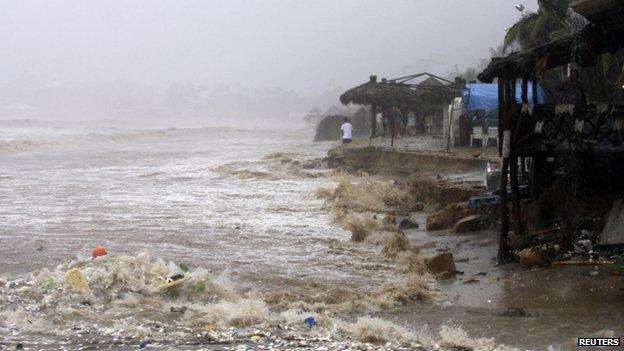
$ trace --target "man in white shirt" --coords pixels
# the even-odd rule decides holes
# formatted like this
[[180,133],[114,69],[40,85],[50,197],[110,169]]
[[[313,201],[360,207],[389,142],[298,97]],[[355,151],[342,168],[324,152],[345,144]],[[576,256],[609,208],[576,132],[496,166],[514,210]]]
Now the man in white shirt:
[[352,139],[352,125],[349,123],[348,118],[345,118],[343,123],[341,127],[342,133],[342,142],[343,144],[347,144],[351,143]]

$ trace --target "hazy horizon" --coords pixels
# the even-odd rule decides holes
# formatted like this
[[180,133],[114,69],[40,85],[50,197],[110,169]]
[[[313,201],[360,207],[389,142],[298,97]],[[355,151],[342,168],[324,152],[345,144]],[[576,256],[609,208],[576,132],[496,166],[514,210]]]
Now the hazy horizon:
[[[342,90],[364,82],[371,73],[388,78],[423,71],[443,75],[477,65],[480,59],[489,57],[489,49],[500,45],[506,29],[521,16],[515,8],[518,1],[480,0],[459,3],[455,0],[385,1],[361,1],[355,0],[296,2],[278,1],[124,1],[24,1],[1,2],[0,46],[5,54],[0,56],[0,118],[33,117],[44,119],[145,119],[149,117],[168,120],[178,118],[201,121],[259,118],[284,120],[285,116],[301,114],[315,106],[325,108],[338,103],[337,96]],[[536,8],[536,0],[523,2],[530,9]]]

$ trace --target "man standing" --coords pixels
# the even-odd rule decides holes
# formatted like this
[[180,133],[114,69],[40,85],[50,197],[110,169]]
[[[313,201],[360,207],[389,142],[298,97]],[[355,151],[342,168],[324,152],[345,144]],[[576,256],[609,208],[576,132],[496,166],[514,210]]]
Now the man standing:
[[343,144],[347,144],[351,143],[352,139],[352,126],[349,122],[348,118],[345,118],[343,123],[341,127],[342,133],[342,142]]

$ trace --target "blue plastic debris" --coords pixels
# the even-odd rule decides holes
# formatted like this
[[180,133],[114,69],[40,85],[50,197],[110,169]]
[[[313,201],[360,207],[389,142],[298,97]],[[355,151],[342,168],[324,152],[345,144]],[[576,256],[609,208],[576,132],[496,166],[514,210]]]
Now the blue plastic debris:
[[501,199],[499,195],[495,195],[487,193],[482,195],[470,197],[469,201],[469,205],[470,209],[473,209],[481,207],[493,207],[501,205]]
[[316,319],[312,316],[307,318],[303,321],[309,326],[307,327],[311,328],[317,324]]
[[147,344],[147,342],[145,341],[141,341],[139,344],[139,349],[143,349],[146,348]]

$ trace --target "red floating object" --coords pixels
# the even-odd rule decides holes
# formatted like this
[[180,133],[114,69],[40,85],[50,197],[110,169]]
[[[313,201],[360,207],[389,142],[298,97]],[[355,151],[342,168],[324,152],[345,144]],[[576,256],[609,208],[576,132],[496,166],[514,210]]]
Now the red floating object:
[[93,249],[92,254],[92,258],[94,259],[103,256],[107,255],[107,251],[102,247],[97,247]]

